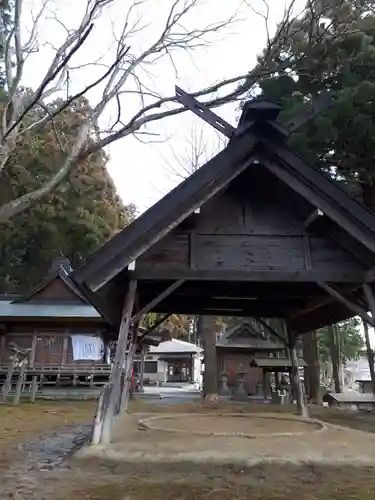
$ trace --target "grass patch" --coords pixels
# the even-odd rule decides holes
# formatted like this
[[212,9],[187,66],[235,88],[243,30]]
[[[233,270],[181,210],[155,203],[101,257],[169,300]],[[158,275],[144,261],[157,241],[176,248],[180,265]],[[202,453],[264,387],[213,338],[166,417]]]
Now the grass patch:
[[375,493],[374,468],[352,468],[318,467],[311,465],[274,465],[266,464],[243,470],[231,470],[220,468],[192,471],[184,464],[180,471],[176,465],[172,473],[167,469],[150,471],[149,464],[146,473],[131,477],[129,471],[115,474],[104,470],[89,482],[73,485],[58,496],[56,500],[66,500],[73,498],[80,500],[237,500],[289,500],[294,497],[303,500],[373,500]]
[[95,402],[89,401],[68,402],[54,401],[39,401],[33,404],[29,403],[22,403],[16,406],[6,403],[0,404],[0,469],[6,468],[13,459],[18,444],[23,442],[28,439],[33,439],[39,434],[51,432],[67,425],[84,423],[90,421],[93,417],[95,409]]

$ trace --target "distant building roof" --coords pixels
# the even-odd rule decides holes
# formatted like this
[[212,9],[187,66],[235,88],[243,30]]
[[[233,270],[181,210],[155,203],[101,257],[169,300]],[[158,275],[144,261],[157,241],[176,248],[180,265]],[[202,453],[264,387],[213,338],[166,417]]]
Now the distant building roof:
[[67,318],[71,319],[76,318],[99,319],[101,317],[97,310],[92,306],[87,304],[75,304],[53,303],[13,302],[10,300],[0,300],[0,321],[5,321],[6,319],[39,318]]
[[149,353],[152,354],[169,354],[176,353],[180,354],[185,353],[193,354],[202,352],[202,349],[194,344],[183,341],[176,339],[166,341],[162,342],[156,347],[151,345]]
[[[251,361],[250,365],[256,367],[272,369],[283,368],[291,368],[291,363],[290,359],[286,358],[255,358]],[[298,363],[300,367],[306,367],[306,362],[302,359],[298,359]]]
[[286,349],[282,342],[269,332],[268,331],[266,336],[260,332],[247,320],[237,324],[223,335],[216,344],[216,347],[221,348],[226,348],[254,350],[262,350],[266,351],[281,350]]

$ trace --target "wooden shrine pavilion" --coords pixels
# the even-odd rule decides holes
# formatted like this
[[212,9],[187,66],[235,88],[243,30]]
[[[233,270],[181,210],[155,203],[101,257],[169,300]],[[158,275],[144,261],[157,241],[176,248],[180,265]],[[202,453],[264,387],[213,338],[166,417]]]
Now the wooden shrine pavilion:
[[226,331],[216,344],[217,364],[218,376],[219,380],[222,373],[226,373],[228,381],[228,388],[235,387],[239,367],[243,366],[246,371],[244,388],[247,394],[252,395],[256,395],[263,390],[264,386],[267,381],[263,381],[265,373],[262,368],[252,366],[253,361],[259,359],[272,364],[274,359],[283,358],[287,357],[287,350],[285,344],[278,338],[269,331],[262,332],[254,325],[253,321],[247,319],[242,322],[238,322]]
[[[105,383],[109,380],[110,370],[109,351],[110,343],[116,340],[117,334],[94,307],[85,298],[69,276],[71,269],[69,261],[64,258],[58,258],[53,264],[45,279],[26,295],[14,296],[1,296],[0,302],[0,379],[4,382],[9,370],[9,363],[14,353],[14,349],[28,352],[28,364],[25,378],[30,380],[35,373],[40,380],[44,377],[45,383],[54,385],[60,382],[68,385]],[[16,369],[14,376],[18,375]]]
[[[280,110],[277,104],[260,100],[249,101],[245,106],[236,129],[189,96],[178,92],[182,103],[229,137],[229,143],[223,150],[108,242],[79,269],[72,274],[73,281],[81,291],[130,345],[135,340],[130,325],[136,325],[141,316],[150,311],[172,313],[274,318],[285,319],[288,336],[294,382],[297,390],[300,413],[304,410],[295,345],[297,335],[340,321],[357,314],[373,325],[375,321],[365,312],[370,308],[375,319],[374,281],[375,277],[375,215],[312,164],[291,149],[287,140],[293,128],[281,125],[277,120]],[[118,393],[118,379],[115,373],[131,350],[118,348],[112,390],[108,405],[108,423],[111,417]],[[108,424],[103,435],[104,440],[109,439]]]

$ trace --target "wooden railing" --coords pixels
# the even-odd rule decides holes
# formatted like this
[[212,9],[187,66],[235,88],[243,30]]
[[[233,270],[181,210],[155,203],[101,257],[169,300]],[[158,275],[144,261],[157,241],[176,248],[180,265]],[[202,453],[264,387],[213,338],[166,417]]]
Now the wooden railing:
[[3,380],[1,395],[1,400],[6,400],[12,387],[16,386],[16,394],[14,398],[14,404],[18,403],[22,392],[30,392],[30,402],[35,402],[38,389],[44,386],[52,386],[57,387],[64,386],[71,386],[75,387],[84,386],[92,388],[97,388],[107,385],[110,378],[111,370],[111,365],[93,365],[89,366],[85,365],[56,365],[36,364],[32,366],[28,365],[20,367],[2,364],[0,367],[0,376]]

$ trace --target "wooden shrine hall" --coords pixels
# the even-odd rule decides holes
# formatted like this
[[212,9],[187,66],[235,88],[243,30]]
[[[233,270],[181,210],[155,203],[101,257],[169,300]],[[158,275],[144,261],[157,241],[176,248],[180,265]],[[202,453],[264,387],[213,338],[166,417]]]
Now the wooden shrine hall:
[[[132,342],[130,325],[136,325],[143,314],[152,311],[166,313],[240,316],[259,318],[280,318],[285,320],[289,341],[294,381],[299,387],[299,411],[303,411],[302,390],[298,375],[298,362],[295,349],[296,336],[358,314],[372,325],[373,321],[366,311],[370,309],[375,318],[375,304],[373,284],[375,277],[375,215],[333,181],[288,146],[288,136],[302,121],[299,117],[288,127],[277,122],[280,108],[277,104],[260,100],[249,101],[244,107],[238,126],[234,128],[192,97],[177,88],[177,100],[229,137],[228,146],[107,243],[71,276],[73,280],[113,327],[120,329],[120,337]],[[119,344],[116,363],[120,364],[128,351]]]

